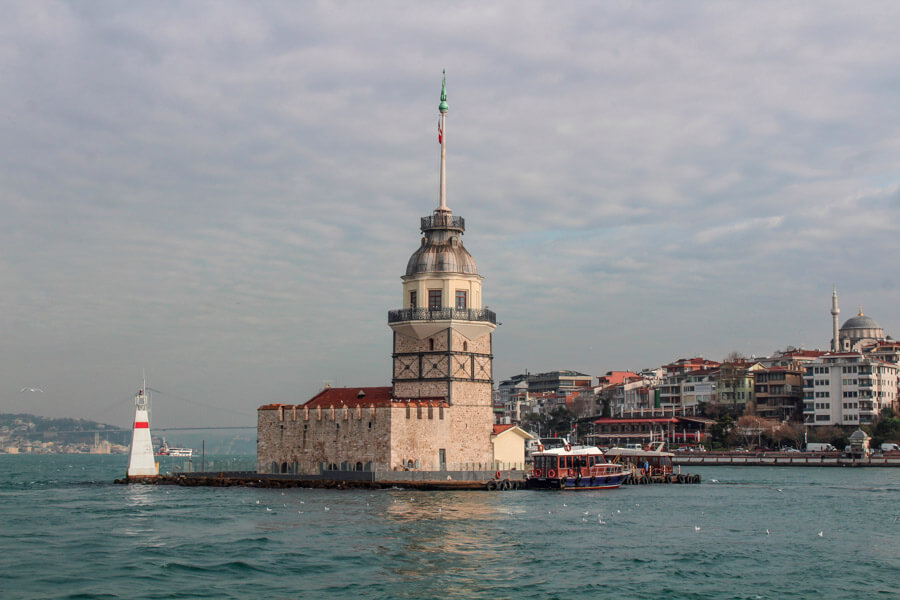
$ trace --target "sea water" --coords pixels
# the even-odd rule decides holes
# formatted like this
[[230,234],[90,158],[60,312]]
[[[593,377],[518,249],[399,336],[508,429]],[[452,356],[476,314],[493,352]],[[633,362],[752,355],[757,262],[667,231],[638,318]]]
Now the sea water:
[[112,484],[125,471],[125,456],[15,456],[0,457],[0,598],[233,598],[237,599],[528,598],[842,599],[847,598],[900,598],[900,468],[692,467],[704,478],[701,485],[651,485],[592,492],[422,492],[398,489],[378,491],[292,489],[216,488]]

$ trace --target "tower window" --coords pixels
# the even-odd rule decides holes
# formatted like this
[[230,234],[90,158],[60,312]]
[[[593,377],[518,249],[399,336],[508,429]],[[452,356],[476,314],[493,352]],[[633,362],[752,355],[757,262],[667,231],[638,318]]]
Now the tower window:
[[410,291],[409,294],[409,300],[410,308],[414,309],[417,308],[417,292],[415,291]]
[[441,310],[441,290],[429,290],[429,310]]
[[466,310],[467,306],[467,290],[456,290],[456,310]]

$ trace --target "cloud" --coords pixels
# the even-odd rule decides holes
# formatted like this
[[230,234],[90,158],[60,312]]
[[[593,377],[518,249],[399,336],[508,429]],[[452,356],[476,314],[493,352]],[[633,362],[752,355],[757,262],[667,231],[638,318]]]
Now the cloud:
[[[418,241],[418,219],[436,206],[438,158],[435,127],[441,68],[448,69],[448,198],[451,209],[468,220],[465,242],[485,278],[485,298],[504,323],[495,336],[496,375],[565,367],[594,373],[659,364],[687,354],[763,353],[788,344],[827,345],[831,285],[837,282],[843,303],[861,303],[895,336],[897,288],[890,259],[898,249],[898,116],[894,5],[663,3],[548,6],[464,3],[451,10],[428,4],[249,4],[233,2],[123,5],[44,2],[9,6],[0,37],[0,275],[4,338],[0,375],[16,391],[28,382],[67,392],[45,403],[74,416],[124,397],[120,422],[128,423],[132,385],[144,367],[161,388],[233,411],[272,401],[302,401],[327,379],[341,385],[382,385],[390,382],[390,334],[384,313],[400,303],[400,277]],[[19,395],[0,391],[0,411],[21,408]]]

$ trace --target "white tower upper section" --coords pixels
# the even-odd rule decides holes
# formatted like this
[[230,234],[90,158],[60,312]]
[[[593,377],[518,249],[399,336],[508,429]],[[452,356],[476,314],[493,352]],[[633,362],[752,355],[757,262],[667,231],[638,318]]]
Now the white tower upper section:
[[446,189],[446,120],[448,110],[445,75],[444,75],[439,109],[440,117],[438,133],[441,151],[439,204],[430,216],[421,218],[420,228],[423,235],[420,246],[409,259],[403,279],[402,308],[389,313],[389,322],[394,330],[405,335],[422,339],[448,327],[448,322],[453,322],[456,329],[461,331],[471,340],[491,332],[496,326],[496,316],[482,307],[482,277],[478,274],[477,265],[462,243],[465,226],[464,218],[454,216],[447,206]]

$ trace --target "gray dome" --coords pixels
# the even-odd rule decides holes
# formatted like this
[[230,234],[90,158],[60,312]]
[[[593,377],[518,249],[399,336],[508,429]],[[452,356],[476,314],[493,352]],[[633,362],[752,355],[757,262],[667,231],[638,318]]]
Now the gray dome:
[[410,276],[430,272],[477,274],[477,266],[473,258],[464,247],[457,234],[451,235],[445,239],[435,231],[422,239],[422,245],[413,253],[408,262],[405,275]]
[[860,314],[849,319],[845,322],[841,328],[841,330],[852,329],[881,329],[881,326],[871,317]]

